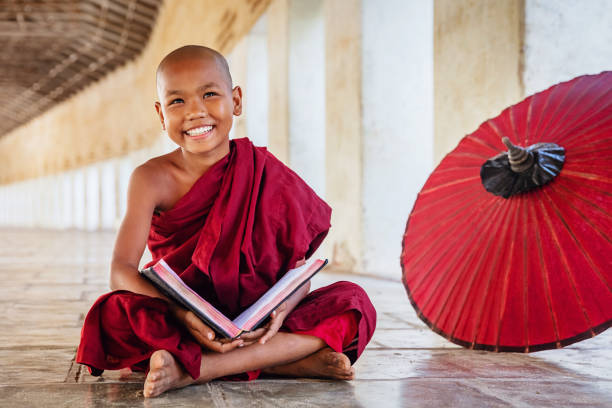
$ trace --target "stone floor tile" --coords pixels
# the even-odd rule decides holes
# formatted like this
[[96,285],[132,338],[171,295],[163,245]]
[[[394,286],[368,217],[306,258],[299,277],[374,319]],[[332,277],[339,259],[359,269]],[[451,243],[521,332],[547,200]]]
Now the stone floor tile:
[[516,407],[611,407],[610,397],[612,390],[612,381],[597,381],[593,382],[576,380],[568,381],[551,381],[547,380],[537,381],[504,381],[477,379],[469,382],[471,386],[475,387],[485,394],[493,396],[511,404]]
[[76,347],[64,347],[55,349],[49,346],[39,347],[27,347],[15,346],[17,347],[0,348],[0,385],[12,385],[27,384],[34,385],[50,383],[61,383],[65,381],[67,373],[76,350]]
[[92,376],[84,365],[73,364],[68,375],[68,381],[82,383],[137,383],[142,386],[144,384],[145,374],[141,372],[133,372],[129,369],[115,370],[105,370],[101,376]]
[[612,332],[601,334],[602,338],[608,338],[608,348],[590,349],[567,349],[551,350],[535,353],[532,355],[544,364],[557,367],[561,370],[571,372],[575,375],[587,379],[587,378],[612,380],[612,336]]
[[400,349],[437,349],[441,348],[446,349],[458,349],[460,347],[425,327],[421,328],[411,328],[405,329],[401,328],[387,329],[382,329],[379,327],[375,332],[370,344],[371,348]]
[[361,407],[395,407],[410,408],[471,407],[512,407],[513,405],[495,396],[484,392],[464,381],[443,378],[429,379],[412,378],[401,380],[359,380],[353,381],[355,390],[355,399]]
[[[12,408],[17,407],[41,407],[66,408],[79,407],[87,408],[110,407],[126,408],[137,407],[187,407],[187,397],[182,402],[182,406],[179,401],[171,401],[166,397],[154,400],[145,400],[142,395],[142,386],[138,384],[61,384],[47,385],[37,387],[19,386],[0,386],[0,407]],[[203,408],[215,406],[211,404],[198,404]]]
[[505,354],[459,349],[440,349],[424,350],[402,349],[370,349],[355,364],[357,378],[362,379],[436,378],[531,378],[535,379],[544,377],[553,378],[575,377],[574,373],[555,364],[536,360],[531,356],[520,354]]
[[12,327],[0,326],[0,345],[5,348],[10,347],[28,346],[29,347],[43,347],[48,346],[57,347],[61,346],[66,347],[74,347],[79,343],[81,328],[75,324],[71,326],[61,326],[42,328],[36,326],[22,327],[24,326]]

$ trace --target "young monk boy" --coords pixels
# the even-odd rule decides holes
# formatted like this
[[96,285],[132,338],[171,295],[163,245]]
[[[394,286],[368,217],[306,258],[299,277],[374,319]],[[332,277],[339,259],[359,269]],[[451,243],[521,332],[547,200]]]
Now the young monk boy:
[[263,148],[253,146],[248,139],[228,140],[234,115],[242,114],[242,90],[233,86],[226,60],[216,51],[200,46],[184,46],[167,55],[157,69],[157,86],[159,101],[155,105],[162,127],[179,148],[168,154],[154,158],[135,169],[130,180],[127,212],[117,235],[111,267],[110,287],[114,290],[96,300],[85,320],[76,362],[88,365],[93,375],[100,375],[104,369],[130,368],[148,371],[143,389],[146,397],[156,396],[168,390],[223,377],[254,379],[262,372],[275,375],[326,378],[349,380],[355,375],[351,367],[373,334],[376,318],[375,310],[364,291],[357,284],[339,282],[309,293],[310,285],[306,284],[278,308],[265,326],[231,341],[221,339],[192,313],[175,304],[139,275],[138,267],[146,241],[153,256],[152,264],[163,258],[187,284],[227,316],[233,318],[256,300],[289,269],[304,261],[317,249],[329,229],[331,209],[294,173]]

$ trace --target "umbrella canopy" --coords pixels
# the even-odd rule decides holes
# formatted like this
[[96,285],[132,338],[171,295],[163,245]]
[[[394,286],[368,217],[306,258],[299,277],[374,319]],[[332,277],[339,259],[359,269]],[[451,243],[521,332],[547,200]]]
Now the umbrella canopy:
[[456,148],[445,157],[426,182],[416,201],[406,227],[401,258],[404,285],[419,317],[435,331],[457,344],[474,349],[527,352],[561,347],[593,336],[612,325],[612,71],[597,75],[582,76],[540,92],[505,110],[497,117],[484,122],[475,132],[463,138]]

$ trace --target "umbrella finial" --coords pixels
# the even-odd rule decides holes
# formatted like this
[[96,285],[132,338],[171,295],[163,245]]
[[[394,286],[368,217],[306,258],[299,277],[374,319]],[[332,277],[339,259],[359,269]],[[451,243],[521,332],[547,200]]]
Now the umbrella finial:
[[524,148],[513,144],[508,137],[503,137],[502,141],[508,149],[508,156],[509,162],[511,166],[511,170],[516,173],[520,173],[524,172],[528,170],[533,166],[534,162],[534,157],[533,153],[528,151]]
[[540,187],[553,180],[561,171],[565,157],[565,149],[553,143],[537,143],[526,148],[512,144],[509,138],[502,136],[502,141],[509,150],[487,160],[482,166],[480,174],[483,186],[489,193],[507,198]]

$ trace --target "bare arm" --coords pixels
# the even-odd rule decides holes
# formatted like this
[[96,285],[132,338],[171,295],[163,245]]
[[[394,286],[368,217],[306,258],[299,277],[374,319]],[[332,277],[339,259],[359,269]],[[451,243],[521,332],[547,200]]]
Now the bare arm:
[[152,180],[153,176],[152,171],[144,165],[137,168],[132,175],[129,183],[128,194],[127,210],[118,232],[112,257],[110,279],[110,286],[112,290],[126,290],[136,293],[167,299],[150,283],[139,274],[138,268],[146,243],[151,223],[151,218],[158,201],[157,195]]

